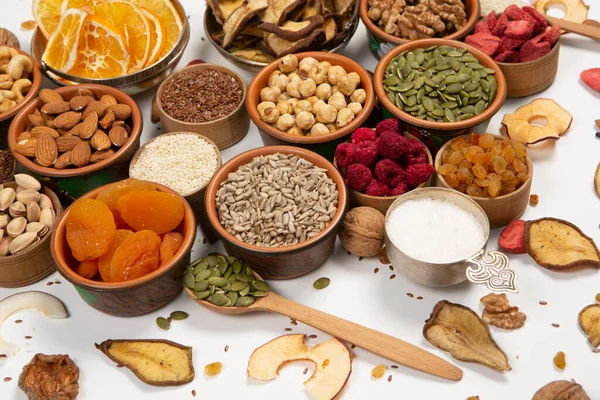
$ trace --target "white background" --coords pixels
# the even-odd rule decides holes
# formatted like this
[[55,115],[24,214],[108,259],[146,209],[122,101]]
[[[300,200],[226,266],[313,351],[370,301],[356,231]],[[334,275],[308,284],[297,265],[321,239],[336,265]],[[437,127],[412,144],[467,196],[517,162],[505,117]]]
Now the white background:
[[[402,367],[388,370],[383,380],[372,380],[371,369],[379,363],[390,365],[388,361],[356,347],[352,374],[342,399],[465,399],[479,394],[481,400],[530,399],[540,387],[553,380],[573,379],[582,384],[592,399],[600,399],[599,367],[600,355],[594,353],[577,323],[577,315],[583,307],[593,302],[600,285],[597,270],[587,270],[561,274],[548,271],[536,265],[527,255],[511,256],[512,265],[519,273],[520,294],[508,296],[528,317],[524,327],[512,332],[491,328],[493,337],[508,356],[513,371],[501,373],[480,365],[456,361],[427,342],[422,335],[423,324],[437,301],[444,299],[465,305],[480,313],[479,299],[487,293],[485,288],[466,283],[447,289],[430,289],[410,282],[400,276],[390,281],[391,271],[376,259],[359,260],[347,254],[338,242],[333,255],[323,266],[302,278],[270,282],[275,291],[298,302],[390,334],[420,346],[454,363],[465,371],[461,382],[450,382]],[[292,326],[287,318],[264,313],[239,316],[220,315],[202,308],[183,294],[161,310],[142,317],[120,318],[105,315],[88,306],[57,272],[43,281],[22,289],[0,289],[0,298],[25,290],[42,290],[58,296],[67,306],[71,315],[67,320],[49,320],[34,312],[20,312],[9,319],[2,328],[2,335],[21,349],[16,355],[0,361],[0,399],[25,399],[16,384],[22,367],[38,352],[49,354],[68,353],[80,368],[80,399],[190,399],[193,388],[200,399],[271,399],[302,400],[307,398],[302,383],[309,375],[302,375],[305,363],[286,366],[277,380],[265,383],[251,382],[246,374],[247,361],[253,349],[293,328],[294,333],[318,334],[318,339],[309,339],[310,345],[326,339],[328,335],[304,325]],[[600,43],[570,35],[561,39],[560,65],[556,81],[549,89],[532,98],[509,100],[491,122],[488,132],[498,133],[502,116],[536,97],[553,98],[574,116],[572,127],[559,141],[550,141],[530,149],[535,168],[532,191],[540,196],[539,206],[527,208],[524,218],[557,217],[573,222],[600,245],[599,214],[600,199],[593,192],[593,173],[600,159],[600,140],[594,136],[594,120],[600,117],[600,96],[583,85],[579,78],[581,70],[600,66]],[[193,382],[181,387],[157,388],[144,384],[125,368],[119,369],[93,346],[95,342],[122,338],[163,338],[192,346],[196,376]],[[236,69],[203,38],[202,19],[205,5],[203,0],[181,0],[190,19],[191,38],[180,67],[197,58]],[[20,30],[20,23],[31,19],[31,0],[0,0],[0,26],[16,32],[24,49],[28,50],[31,33]],[[344,54],[359,61],[367,69],[374,70],[376,61],[369,51],[364,27],[362,23]],[[155,89],[136,97],[145,117],[143,142],[160,134],[159,126],[150,123],[150,101]],[[252,124],[250,130],[241,143],[223,152],[224,161],[239,153],[262,145],[257,129]],[[170,331],[161,331],[154,319],[182,309],[191,315],[186,321],[173,321]],[[223,362],[222,374],[214,378],[204,377],[204,365],[215,361]],[[222,248],[203,245],[200,232],[192,256],[196,258]],[[563,372],[555,368],[552,360],[557,351],[566,352],[567,366]],[[323,291],[313,290],[312,283],[321,276],[331,277],[331,285]],[[600,20],[600,6],[592,1],[589,17]],[[498,229],[490,235],[489,250],[497,249]],[[46,282],[59,279],[64,283],[47,287]],[[243,76],[248,84],[253,75],[242,71]],[[14,324],[15,319],[23,319],[23,324]],[[13,377],[10,382],[3,382],[3,377]],[[406,292],[414,293],[415,298],[408,298]],[[546,306],[538,305],[541,300],[549,302]]]

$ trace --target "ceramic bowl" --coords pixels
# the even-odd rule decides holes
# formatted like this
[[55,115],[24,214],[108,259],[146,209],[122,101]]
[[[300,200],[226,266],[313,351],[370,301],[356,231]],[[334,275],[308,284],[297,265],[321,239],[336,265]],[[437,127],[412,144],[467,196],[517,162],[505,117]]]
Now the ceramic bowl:
[[[211,226],[222,241],[227,253],[240,259],[247,263],[261,276],[266,279],[286,279],[301,276],[315,269],[326,261],[331,254],[335,244],[337,232],[341,224],[343,215],[347,206],[348,197],[342,176],[329,161],[315,153],[299,147],[283,146],[267,146],[245,152],[231,159],[220,168],[210,182],[206,192],[206,209]],[[238,239],[226,231],[219,221],[216,205],[216,195],[221,183],[227,178],[228,174],[237,170],[240,166],[248,164],[253,158],[276,153],[290,154],[299,156],[311,162],[318,167],[327,169],[329,177],[335,182],[338,192],[338,210],[328,226],[316,236],[301,243],[294,245],[278,247],[264,247],[248,244]]]
[[[84,278],[74,271],[78,263],[72,256],[70,248],[66,240],[66,221],[70,211],[70,207],[66,209],[56,224],[52,234],[51,245],[52,256],[61,275],[67,280],[72,283],[82,299],[92,307],[107,314],[124,317],[142,315],[161,308],[175,298],[181,291],[183,287],[183,273],[190,262],[191,249],[194,243],[196,232],[196,224],[193,212],[187,201],[170,189],[164,186],[155,184],[157,190],[175,195],[181,200],[185,210],[183,221],[176,230],[183,234],[184,238],[183,244],[170,262],[147,275],[130,281],[120,282],[101,282]],[[99,187],[81,197],[93,200],[104,187]]]
[[361,79],[360,88],[364,89],[367,95],[362,110],[352,122],[332,133],[320,136],[301,136],[291,135],[279,130],[262,120],[257,110],[257,106],[260,102],[260,90],[268,86],[269,75],[278,68],[280,59],[273,61],[256,74],[249,86],[246,101],[246,107],[253,123],[257,126],[264,145],[285,145],[302,147],[315,152],[329,160],[333,160],[336,146],[346,140],[350,134],[367,120],[375,104],[375,100],[371,75],[359,64],[355,61],[342,55],[323,52],[306,52],[296,54],[299,60],[308,57],[312,57],[319,61],[326,61],[334,65],[342,66],[347,72],[357,72]]

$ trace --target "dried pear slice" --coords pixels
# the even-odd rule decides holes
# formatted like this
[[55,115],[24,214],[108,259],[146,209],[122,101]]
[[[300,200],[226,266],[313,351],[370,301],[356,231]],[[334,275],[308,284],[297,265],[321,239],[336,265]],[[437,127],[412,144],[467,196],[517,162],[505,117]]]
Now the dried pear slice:
[[222,47],[227,48],[232,45],[233,41],[246,26],[251,19],[261,11],[266,9],[268,6],[268,0],[248,0],[243,3],[241,7],[237,8],[226,20],[223,26],[223,30],[225,34],[223,40]]
[[252,27],[248,27],[244,28],[241,32],[241,35],[251,36],[256,37],[260,39],[263,39],[264,35],[264,31],[262,30],[257,26],[250,26]]
[[[551,139],[557,140],[568,130],[571,125],[573,118],[568,112],[551,99],[542,99],[536,99],[526,105],[519,107],[516,111],[511,114],[506,114],[503,118],[502,123],[510,139],[515,140],[524,144],[533,144],[544,140]],[[549,122],[544,126],[532,125],[531,122],[538,118],[544,118]]]
[[278,57],[282,57],[286,55],[295,53],[311,45],[314,40],[324,31],[320,28],[316,28],[308,37],[295,41],[289,41],[271,33],[265,33],[265,42],[270,51],[271,51]]
[[477,362],[499,371],[510,371],[511,369],[506,355],[494,341],[487,326],[474,311],[462,305],[452,303],[444,300],[437,303],[433,310],[431,317],[427,320],[423,330],[424,337],[435,346],[450,353],[455,359],[463,361]]
[[216,20],[222,25],[230,15],[237,9],[242,6],[245,0],[207,0],[207,3],[211,9]]
[[334,4],[332,0],[317,0],[321,2],[321,6],[322,14],[326,15],[335,14],[335,8]]
[[155,386],[174,386],[181,385],[191,382],[195,376],[192,360],[192,348],[167,340],[108,340],[95,346],[113,361],[128,368],[143,382]]
[[581,267],[587,267],[600,268],[600,254],[592,239],[586,236],[579,228],[567,221],[551,218],[543,218],[525,223],[525,246],[528,253],[540,266],[548,269],[561,271]]
[[305,0],[268,0],[268,8],[267,8],[259,14],[259,18],[264,22],[272,23],[277,25],[281,25],[285,20],[288,14],[292,11],[296,9],[296,7],[301,6],[305,4]]
[[234,56],[253,61],[267,63],[273,61],[273,57],[271,55],[264,52],[258,49],[239,49],[231,48],[230,53]]
[[355,0],[333,0],[333,7],[335,11],[335,15],[338,16],[343,16],[348,14],[351,13],[355,5]]
[[321,15],[321,2],[318,0],[311,0],[306,7],[303,12],[302,19],[305,19],[304,20],[316,15]]
[[582,386],[573,381],[560,380],[562,381],[553,381],[538,390],[533,397],[532,400],[591,400],[587,393],[583,390]]
[[600,304],[592,304],[587,306],[579,313],[578,320],[581,328],[587,336],[588,340],[593,347],[598,347],[600,344]]
[[598,197],[600,197],[600,162],[598,165],[595,173],[594,184],[595,191]]
[[311,34],[315,29],[323,24],[323,17],[319,15],[320,16],[315,16],[306,21],[297,22],[291,21],[287,21],[281,26],[270,23],[263,23],[258,27],[265,32],[272,33],[286,40],[291,41],[299,40]]
[[336,21],[332,18],[329,18],[324,22],[322,27],[325,33],[325,39],[322,45],[326,44],[332,41],[335,37],[337,33],[337,25]]

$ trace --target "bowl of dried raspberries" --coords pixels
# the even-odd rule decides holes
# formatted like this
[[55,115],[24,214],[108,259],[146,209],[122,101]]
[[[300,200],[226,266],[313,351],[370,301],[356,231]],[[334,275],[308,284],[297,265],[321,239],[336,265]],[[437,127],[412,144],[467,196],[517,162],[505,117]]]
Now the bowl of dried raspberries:
[[433,160],[431,154],[425,145],[416,138],[409,138],[402,136],[402,123],[393,117],[379,122],[375,129],[361,127],[355,130],[350,141],[338,145],[336,149],[334,164],[341,172],[348,188],[349,199],[352,207],[365,206],[374,208],[385,214],[390,206],[399,196],[416,188],[431,186],[434,173]]
[[458,40],[464,37],[475,27],[480,17],[480,5],[478,0],[433,0],[428,2],[420,0],[360,0],[359,10],[361,19],[366,28],[371,51],[376,58],[380,59],[394,47],[418,39],[437,37]]

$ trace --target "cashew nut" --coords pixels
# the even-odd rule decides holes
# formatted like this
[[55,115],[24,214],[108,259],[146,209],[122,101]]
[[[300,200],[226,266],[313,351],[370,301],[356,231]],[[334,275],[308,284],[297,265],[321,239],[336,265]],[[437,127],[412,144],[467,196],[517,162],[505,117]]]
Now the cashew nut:
[[13,78],[8,74],[0,74],[0,89],[10,89],[12,86],[13,82]]
[[9,90],[0,90],[0,103],[2,103],[6,100],[8,99],[11,100],[15,100],[16,96],[15,93],[14,93]]
[[0,113],[3,113],[11,109],[16,106],[16,102],[13,100],[7,99],[1,103],[0,106]]
[[17,49],[11,48],[9,47],[8,50],[11,57],[12,58],[16,57],[17,56],[21,54],[16,50]]
[[19,54],[11,59],[8,65],[7,69],[7,73],[11,75],[13,79],[19,79],[30,74],[33,69],[33,64],[31,60],[27,56]]
[[24,79],[19,79],[14,82],[12,86],[11,91],[15,94],[16,98],[15,99],[17,103],[19,103],[24,100],[24,95],[28,93],[32,85],[32,83],[29,79],[23,78]]
[[0,47],[0,65],[6,64],[10,61],[11,57],[11,55],[9,51],[9,48],[5,46],[1,46],[3,47]]

